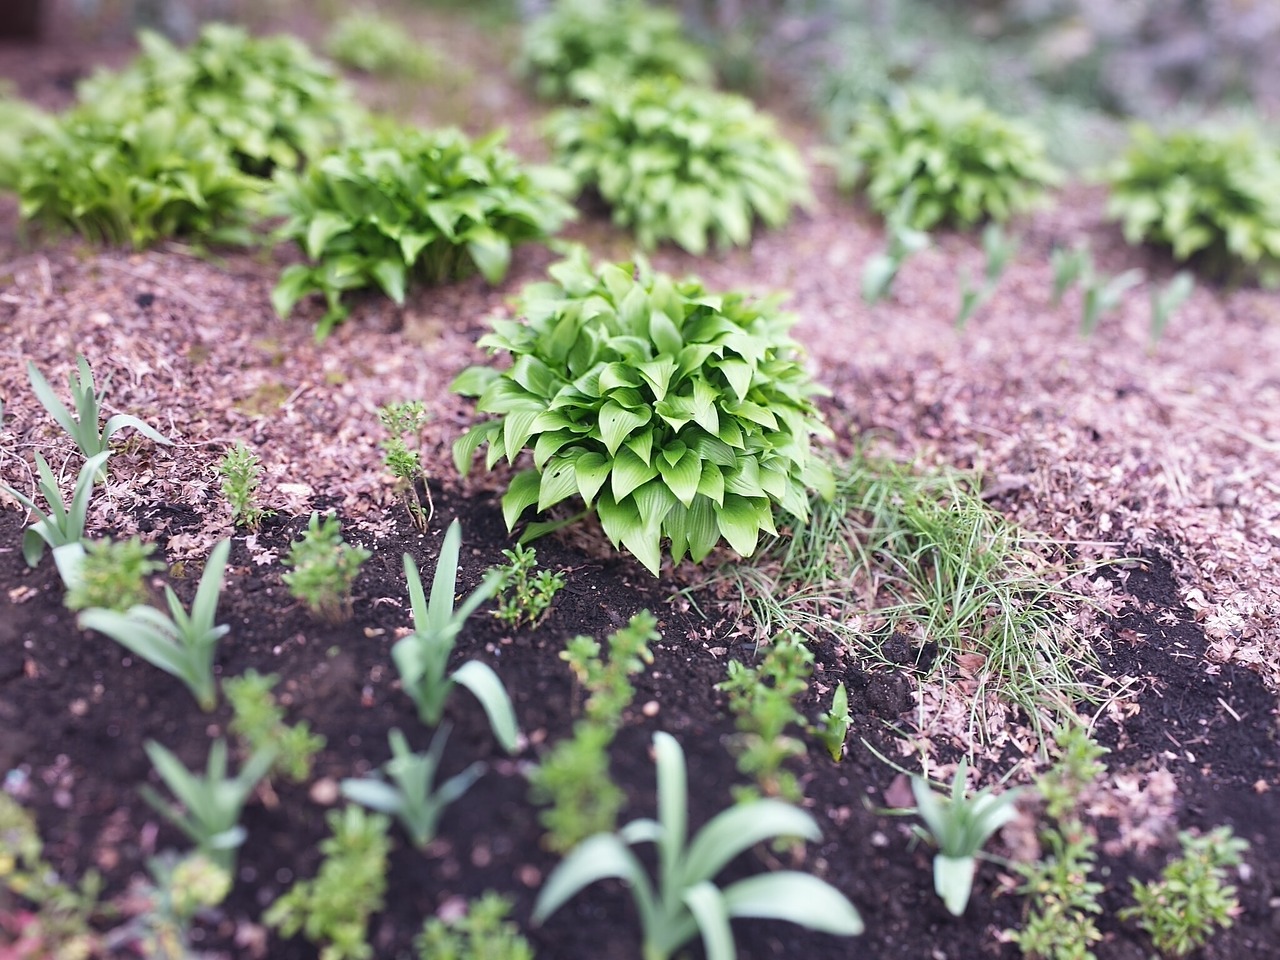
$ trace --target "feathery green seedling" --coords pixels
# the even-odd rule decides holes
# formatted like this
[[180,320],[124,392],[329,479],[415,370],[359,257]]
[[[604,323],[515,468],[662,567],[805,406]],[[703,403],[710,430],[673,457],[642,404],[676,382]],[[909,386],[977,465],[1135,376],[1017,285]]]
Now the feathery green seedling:
[[1201,837],[1186,831],[1179,833],[1182,855],[1165,866],[1159,879],[1144,884],[1131,878],[1136,905],[1122,909],[1118,915],[1122,920],[1137,920],[1162,956],[1184,957],[1203,946],[1217,929],[1230,927],[1240,908],[1235,888],[1226,882],[1226,868],[1238,866],[1249,843],[1233,836],[1231,827],[1224,825]]
[[191,922],[198,912],[217,906],[224,901],[233,886],[230,872],[215,864],[203,853],[195,852],[180,858],[172,850],[147,860],[147,869],[151,876],[131,890],[145,905],[142,911],[110,934],[110,940],[116,944],[128,942],[137,953],[152,960],[185,960],[194,953],[189,931]]
[[350,618],[352,611],[351,588],[363,565],[372,554],[366,548],[346,544],[341,535],[342,524],[331,514],[322,520],[313,511],[303,538],[294,542],[283,562],[294,569],[282,577],[291,594],[302,602],[313,615],[332,623],[338,623]]
[[[813,876],[795,871],[782,871],[738,881],[721,890],[713,882],[715,875],[738,855],[760,842],[778,837],[821,838],[812,816],[789,804],[767,799],[740,804],[718,814],[691,841],[687,837],[687,771],[683,752],[675,738],[661,731],[654,735],[658,784],[658,820],[633,820],[616,834],[602,833],[588,838],[556,867],[540,891],[532,917],[538,925],[582,889],[599,880],[616,877],[628,884],[642,923],[644,960],[665,960],[700,931],[708,960],[733,960],[737,955],[730,920],[736,917],[784,920],[840,937],[860,934],[864,926],[855,908],[837,890]],[[656,886],[629,846],[651,842],[657,846],[658,877]]]
[[258,505],[257,494],[262,474],[261,460],[242,441],[237,441],[233,447],[225,452],[215,470],[221,481],[221,492],[231,508],[233,522],[255,532],[265,517],[272,515],[273,511],[263,509]]
[[536,550],[519,545],[514,549],[501,551],[510,563],[497,569],[501,576],[498,588],[498,605],[493,615],[515,629],[525,622],[532,628],[536,628],[550,607],[557,592],[565,586],[566,580],[562,572],[541,571],[535,576],[530,576],[537,565]]
[[436,836],[439,821],[446,807],[461,797],[485,771],[484,763],[475,762],[436,788],[435,781],[451,727],[447,724],[437,728],[427,753],[413,753],[400,729],[392,729],[388,735],[392,756],[383,767],[391,783],[376,778],[344,779],[341,784],[342,796],[378,812],[395,815],[418,849],[425,848]]
[[147,603],[149,594],[145,579],[149,574],[165,569],[165,564],[150,559],[155,550],[155,544],[143,543],[137,536],[117,542],[108,538],[88,543],[79,557],[69,563],[60,564],[68,588],[63,602],[69,610],[78,611],[94,607],[123,612],[134,606]]
[[234,874],[235,851],[245,840],[246,832],[238,823],[243,806],[257,785],[266,775],[274,759],[274,751],[268,748],[252,755],[235,778],[227,778],[227,743],[220,737],[211,745],[204,777],[193,775],[172,753],[154,740],[146,741],[145,749],[157,772],[183,808],[179,809],[167,803],[148,785],[142,785],[140,792],[147,803],[191,838],[212,862]]
[[190,612],[186,611],[172,588],[166,585],[165,592],[169,615],[147,605],[135,605],[124,613],[98,608],[85,609],[76,620],[81,629],[95,630],[108,636],[154,666],[182,680],[195,696],[201,708],[207,712],[216,706],[216,689],[213,666],[217,642],[231,629],[225,625],[215,626],[216,609],[223,582],[223,576],[231,542],[225,539],[214,547],[203,571]]
[[109,418],[99,430],[100,406],[110,382],[110,377],[104,382],[101,393],[96,391],[93,374],[85,357],[77,355],[77,371],[69,375],[69,387],[75,411],[75,416],[56,395],[45,378],[32,361],[28,362],[28,375],[34,393],[48,412],[66,432],[87,459],[108,451],[111,437],[121,429],[132,428],[162,446],[173,443],[136,417],[125,414],[117,414]]
[[263,923],[279,930],[282,936],[289,937],[301,933],[311,942],[322,946],[320,960],[371,960],[375,955],[367,933],[369,918],[383,908],[390,846],[388,817],[367,813],[360,807],[350,804],[341,811],[330,811],[325,817],[333,835],[319,844],[324,858],[316,878],[298,881],[267,910]]
[[414,945],[420,960],[534,960],[533,951],[515,924],[507,920],[513,904],[509,899],[488,891],[478,900],[470,901],[465,916],[447,922],[438,918],[428,919]]
[[59,548],[74,546],[77,550],[82,549],[88,503],[95,482],[110,453],[104,451],[88,459],[80,469],[69,506],[63,503],[57,480],[48,464],[38,452],[35,456],[39,479],[38,486],[50,511],[46,514],[42,512],[32,499],[6,484],[0,483],[0,487],[34,513],[37,519],[25,529],[22,542],[22,552],[27,565],[34,568],[43,556],[46,545],[53,549],[56,559]]
[[955,774],[950,798],[939,798],[924,777],[912,776],[912,788],[917,806],[916,812],[926,824],[929,834],[939,848],[934,860],[934,889],[954,916],[963,915],[970,897],[978,855],[991,835],[1016,815],[1014,806],[1021,791],[1012,790],[996,795],[988,787],[969,797],[966,791],[967,760],[961,760]]
[[441,546],[428,603],[416,565],[408,553],[403,556],[415,630],[392,646],[392,658],[399,673],[404,691],[414,700],[423,723],[436,727],[442,718],[446,700],[455,684],[464,686],[476,697],[485,711],[495,736],[505,751],[511,754],[516,749],[518,733],[514,711],[508,694],[492,668],[474,659],[461,665],[451,674],[446,673],[449,658],[462,627],[469,616],[496,591],[497,578],[489,574],[456,611],[453,606],[461,535],[459,522],[455,519],[450,525]]
[[1152,287],[1150,299],[1151,305],[1151,313],[1149,351],[1153,351],[1163,336],[1169,320],[1185,303],[1194,291],[1195,283],[1193,274],[1188,271],[1179,271],[1164,288]]
[[1101,316],[1114,310],[1122,301],[1125,294],[1132,288],[1143,281],[1145,274],[1141,269],[1131,269],[1112,277],[1095,276],[1091,269],[1087,269],[1081,281],[1083,289],[1083,302],[1080,335],[1087,338],[1094,333]]
[[833,761],[839,763],[842,757],[845,743],[852,720],[849,709],[847,689],[842,681],[836,687],[831,708],[821,719],[815,732],[831,756]]
[[284,714],[271,691],[279,679],[276,674],[262,675],[250,668],[241,676],[225,680],[222,686],[233,712],[229,729],[251,753],[273,745],[278,752],[272,769],[296,783],[301,783],[310,778],[315,754],[325,747],[325,737],[312,734],[306,721],[290,726],[284,722]]
[[[422,401],[408,401],[401,403],[388,404],[378,409],[378,419],[391,436],[380,443],[384,452],[384,462],[388,470],[396,479],[396,487],[415,526],[424,533],[434,511],[434,505],[421,463],[420,453],[409,449],[404,439],[406,435],[417,439],[428,417]],[[425,508],[418,496],[416,484],[419,478],[423,478],[427,504]]]
[[872,306],[888,295],[902,265],[909,257],[926,249],[930,244],[929,234],[910,225],[916,201],[914,191],[908,190],[886,220],[888,243],[886,250],[869,258],[864,266],[861,277],[861,290],[863,301]]

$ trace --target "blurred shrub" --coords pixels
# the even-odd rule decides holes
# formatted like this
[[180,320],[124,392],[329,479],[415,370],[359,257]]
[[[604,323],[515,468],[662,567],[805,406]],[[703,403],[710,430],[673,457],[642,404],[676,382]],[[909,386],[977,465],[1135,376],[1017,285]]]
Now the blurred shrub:
[[551,99],[591,99],[635,78],[672,76],[694,83],[708,83],[712,72],[704,53],[686,40],[681,18],[672,11],[651,6],[642,0],[556,0],[550,10],[526,26],[518,67],[521,74],[532,79],[539,96]]
[[1222,278],[1252,268],[1265,282],[1280,282],[1280,156],[1249,133],[1228,134],[1185,130],[1162,135],[1146,127],[1136,128],[1131,149],[1106,172],[1111,189],[1108,213],[1122,223],[1126,241],[1169,247],[1177,260],[1196,259],[1205,270]]
[[275,205],[287,218],[278,235],[298,242],[311,262],[286,268],[272,298],[281,316],[287,316],[299,299],[313,292],[324,293],[329,309],[316,330],[320,339],[349,312],[341,298],[350,290],[377,286],[397,303],[403,303],[408,282],[413,276],[430,283],[444,282],[478,271],[492,284],[506,275],[513,245],[552,236],[572,214],[551,171],[527,169],[503,146],[501,133],[473,143],[455,129],[428,133],[410,128],[388,127],[366,142],[326,156],[301,173],[278,171]]
[[421,80],[432,78],[438,71],[438,54],[411,36],[403,23],[372,11],[354,11],[343,16],[333,24],[326,38],[325,47],[327,54],[344,66],[363,72],[388,76],[401,76]]
[[720,247],[749,244],[755,217],[772,227],[786,222],[794,206],[810,203],[808,172],[798,152],[780,134],[771,118],[756,111],[749,101],[733,95],[684,86],[675,80],[643,80],[612,92],[586,107],[562,110],[548,119],[547,128],[557,162],[572,174],[580,188],[594,187],[613,211],[613,222],[632,228],[645,248],[669,238],[692,253],[704,253],[711,239]]
[[36,107],[22,100],[8,97],[0,88],[0,190],[15,189],[24,144],[35,136],[49,133],[55,122]]
[[840,184],[848,189],[863,183],[873,208],[887,216],[909,191],[916,199],[908,226],[925,231],[943,223],[967,228],[987,219],[1001,221],[1033,204],[1046,188],[1059,182],[1059,172],[1047,161],[1043,140],[1033,128],[992,112],[979,100],[941,91],[919,89],[902,93],[865,112],[859,125],[835,154]]

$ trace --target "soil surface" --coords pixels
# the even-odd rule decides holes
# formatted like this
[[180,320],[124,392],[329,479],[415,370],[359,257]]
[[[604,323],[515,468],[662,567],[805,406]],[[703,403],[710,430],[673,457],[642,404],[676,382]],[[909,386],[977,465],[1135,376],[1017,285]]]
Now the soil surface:
[[[952,329],[959,270],[981,271],[977,238],[946,234],[904,269],[892,299],[869,309],[857,297],[859,265],[882,244],[882,230],[815,166],[818,206],[745,250],[701,260],[664,248],[652,256],[659,268],[702,276],[710,288],[787,289],[818,378],[834,392],[824,407],[843,451],[860,441],[921,465],[982,469],[989,503],[1035,535],[1059,541],[1080,561],[1109,561],[1078,586],[1090,599],[1064,613],[1094,648],[1113,695],[1104,708],[1088,707],[1109,770],[1082,811],[1099,835],[1101,960],[1148,958],[1151,944],[1114,914],[1129,902],[1129,878],[1151,879],[1177,848],[1176,831],[1229,825],[1252,845],[1237,876],[1241,914],[1197,956],[1210,960],[1280,957],[1280,770],[1276,686],[1280,673],[1280,377],[1280,303],[1273,293],[1200,287],[1157,348],[1147,351],[1145,296],[1134,296],[1088,341],[1075,335],[1075,302],[1050,306],[1050,247],[1088,237],[1108,273],[1139,265],[1160,281],[1173,271],[1159,255],[1124,249],[1097,189],[1079,185],[1017,227],[1023,246],[993,299],[962,334]],[[312,960],[319,950],[300,938],[284,942],[260,926],[261,912],[297,878],[314,876],[338,780],[367,773],[388,757],[387,730],[399,727],[419,750],[430,741],[390,662],[389,647],[409,623],[401,555],[429,573],[450,520],[463,522],[463,593],[512,545],[498,503],[506,473],[458,478],[447,447],[471,418],[469,406],[446,392],[453,374],[484,357],[473,344],[524,282],[539,279],[554,255],[539,247],[518,250],[509,280],[494,290],[477,280],[414,293],[404,311],[370,296],[323,346],[312,343],[313,304],[285,323],[271,313],[268,292],[291,251],[198,258],[177,245],[139,254],[21,236],[14,206],[0,204],[0,480],[28,491],[35,450],[60,467],[73,453],[28,390],[27,360],[61,386],[79,351],[112,380],[107,411],[135,413],[178,441],[174,448],[121,442],[91,513],[91,536],[142,534],[165,554],[168,582],[188,603],[211,544],[235,537],[218,619],[233,629],[219,646],[218,674],[278,673],[290,723],[305,719],[327,741],[310,782],[260,790],[244,812],[247,834],[231,899],[196,929],[196,947],[218,958]],[[515,918],[543,959],[639,958],[638,920],[626,890],[612,882],[588,888],[539,929],[528,924],[536,893],[558,859],[544,848],[525,773],[571,727],[583,699],[558,651],[576,633],[603,639],[641,608],[655,613],[662,635],[611,753],[612,774],[629,799],[623,818],[655,815],[652,732],[676,735],[689,758],[692,827],[711,819],[743,780],[728,749],[735,725],[716,687],[730,659],[753,660],[756,636],[734,608],[695,592],[706,619],[679,592],[697,579],[687,564],[656,579],[589,528],[539,540],[539,565],[566,572],[567,585],[538,629],[508,630],[485,609],[467,622],[454,657],[489,662],[512,694],[523,737],[516,757],[500,752],[478,705],[460,690],[450,700],[445,776],[483,760],[487,773],[442,818],[439,838],[423,853],[395,831],[386,907],[369,927],[377,957],[407,957],[423,921],[491,888],[514,898]],[[855,719],[844,761],[833,764],[816,742],[794,767],[824,839],[799,852],[750,851],[725,871],[730,878],[784,865],[813,871],[846,893],[866,920],[866,934],[852,942],[769,922],[735,923],[741,958],[1014,958],[1003,932],[1024,919],[1014,871],[1004,862],[1034,828],[1030,807],[991,847],[964,917],[951,918],[932,889],[931,849],[911,836],[912,819],[884,812],[911,799],[895,763],[916,770],[923,749],[943,780],[971,748],[987,782],[1007,771],[1024,783],[1039,763],[1020,716],[991,751],[966,742],[927,693],[937,681],[917,665],[928,639],[906,631],[883,648],[897,667],[872,669],[832,642],[815,647],[815,678],[798,708],[815,719],[843,680]],[[194,768],[230,720],[227,705],[202,715],[185,688],[104,638],[78,630],[51,561],[29,570],[19,551],[25,513],[0,498],[0,773],[6,789],[36,814],[50,864],[66,879],[101,870],[110,896],[123,891],[152,854],[187,842],[139,798],[138,784],[158,785],[142,746],[156,739]],[[421,9],[409,21],[484,78],[449,96],[360,81],[367,98],[426,122],[462,122],[477,133],[501,119],[526,157],[546,158],[535,129],[541,110],[505,74],[511,33]],[[353,619],[338,626],[316,622],[287,594],[279,561],[316,509],[340,516],[348,538],[373,550],[355,586]],[[436,512],[425,534],[411,526],[380,466],[377,404],[423,398],[433,416],[423,440]],[[120,49],[0,49],[0,73],[44,106],[65,106],[74,77],[93,62],[120,62]],[[277,512],[254,538],[233,531],[210,468],[233,440],[244,440],[265,460],[264,497]],[[567,233],[603,258],[628,256],[629,240],[590,209]],[[807,150],[818,143],[813,125],[794,112],[783,125]],[[313,40],[321,27],[304,18],[293,26]]]

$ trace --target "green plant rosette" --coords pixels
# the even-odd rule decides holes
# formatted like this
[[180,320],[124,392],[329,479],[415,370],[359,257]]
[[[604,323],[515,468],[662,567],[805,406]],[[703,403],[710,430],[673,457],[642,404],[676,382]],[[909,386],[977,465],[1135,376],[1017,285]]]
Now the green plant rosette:
[[516,475],[501,502],[509,529],[530,506],[541,513],[572,497],[596,511],[606,535],[657,574],[665,539],[677,564],[686,554],[699,563],[723,539],[743,557],[754,553],[761,533],[775,534],[775,507],[803,523],[808,517],[810,488],[829,496],[834,482],[830,471],[811,449],[811,438],[830,434],[811,398],[825,392],[808,377],[799,347],[786,334],[794,318],[738,293],[711,294],[696,280],[677,281],[640,263],[607,264],[594,271],[580,248],[549,270],[553,281],[526,286],[518,305],[524,321],[496,320],[479,345],[513,357],[509,370],[472,366],[453,381],[453,391],[478,398],[477,410],[497,416],[472,427],[454,446],[455,463],[465,475],[478,448],[487,446],[487,467],[531,449],[533,466]]

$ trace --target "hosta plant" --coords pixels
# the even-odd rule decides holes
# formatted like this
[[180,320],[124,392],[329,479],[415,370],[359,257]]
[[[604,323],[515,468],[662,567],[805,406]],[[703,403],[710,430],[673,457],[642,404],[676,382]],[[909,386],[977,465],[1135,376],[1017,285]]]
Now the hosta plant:
[[1245,132],[1231,135],[1181,129],[1165,136],[1143,127],[1135,129],[1131,149],[1106,171],[1111,191],[1108,213],[1121,222],[1126,240],[1131,244],[1146,243],[1169,248],[1179,262],[1194,258],[1210,273],[1221,276],[1253,269],[1267,282],[1280,282],[1280,156]]
[[255,38],[240,28],[214,23],[206,26],[194,44],[181,50],[157,33],[143,31],[138,37],[143,52],[122,73],[99,73],[81,86],[80,97],[101,114],[144,116],[166,108],[177,109],[184,117],[199,116],[211,127],[216,142],[240,169],[258,176],[269,175],[275,167],[292,168],[317,155],[359,127],[360,115],[350,90],[338,80],[331,68],[313,56],[302,42],[290,36]]
[[38,135],[48,132],[54,125],[53,119],[31,104],[8,96],[4,87],[0,84],[0,191],[11,189],[15,186],[17,173],[21,166],[21,158],[26,142]]
[[[665,960],[700,932],[708,960],[734,960],[736,949],[730,922],[734,917],[784,920],[840,937],[860,934],[864,926],[855,908],[836,889],[808,874],[789,870],[751,877],[720,888],[713,882],[716,875],[736,857],[758,843],[777,837],[821,838],[816,823],[807,812],[776,800],[760,800],[735,806],[717,815],[690,841],[687,835],[687,771],[683,752],[674,737],[658,731],[654,736],[658,784],[658,820],[636,819],[615,834],[599,833],[581,843],[549,876],[538,897],[533,914],[534,923],[540,923],[583,888],[601,879],[616,878],[627,882],[642,922],[644,960]],[[658,878],[656,884],[630,847],[649,842],[657,847]]]
[[807,169],[798,153],[780,133],[772,119],[741,97],[683,85],[671,80],[650,80],[611,89],[586,107],[561,110],[547,121],[547,131],[557,161],[572,174],[579,189],[594,188],[612,209],[613,222],[632,229],[646,249],[668,238],[694,254],[703,254],[712,240],[719,248],[748,245],[756,218],[772,228],[785,223],[794,207],[811,203]]
[[514,245],[551,236],[573,213],[559,192],[559,177],[546,170],[525,167],[503,146],[500,132],[473,142],[456,130],[425,132],[410,128],[388,128],[373,137],[324,158],[299,174],[283,171],[277,176],[275,206],[286,218],[278,237],[298,242],[309,262],[286,268],[271,298],[279,315],[287,316],[299,300],[311,293],[324,294],[328,307],[315,332],[320,340],[350,312],[343,295],[355,289],[376,288],[401,305],[411,278],[441,284],[477,271],[493,284],[505,278]]
[[439,54],[431,51],[409,33],[403,23],[372,11],[357,9],[346,14],[334,23],[327,34],[325,45],[327,54],[342,65],[367,73],[388,76],[401,76],[418,80],[429,80],[439,69]]
[[775,506],[802,522],[808,517],[810,487],[830,494],[833,476],[810,448],[811,437],[829,433],[811,399],[820,390],[806,373],[798,346],[786,335],[792,320],[771,302],[756,302],[739,293],[711,294],[695,280],[677,281],[642,264],[610,264],[593,271],[582,249],[550,269],[552,281],[527,286],[519,303],[525,321],[497,320],[480,345],[511,354],[514,363],[502,372],[482,365],[465,370],[453,384],[455,392],[478,397],[478,411],[496,416],[479,423],[454,444],[457,468],[466,474],[475,451],[486,444],[489,468],[505,456],[512,464],[526,447],[532,451],[532,465],[515,476],[501,502],[509,529],[531,505],[541,512],[574,497],[596,512],[609,539],[632,553],[656,576],[665,537],[676,564],[687,554],[698,563],[723,539],[743,557],[753,554],[761,533],[775,534]]
[[669,76],[698,85],[711,81],[711,66],[703,53],[686,39],[686,34],[678,13],[638,0],[557,0],[546,13],[532,21],[525,29],[518,66],[520,73],[532,79],[539,95],[548,98],[591,98],[608,89],[642,77]]
[[943,91],[908,90],[865,112],[857,127],[836,153],[837,174],[843,187],[864,186],[873,208],[886,216],[909,188],[917,191],[911,226],[924,231],[943,224],[967,228],[985,220],[1002,221],[1036,202],[1045,189],[1059,183],[1060,175],[1046,157],[1044,143],[1036,130],[992,112],[979,100]]

